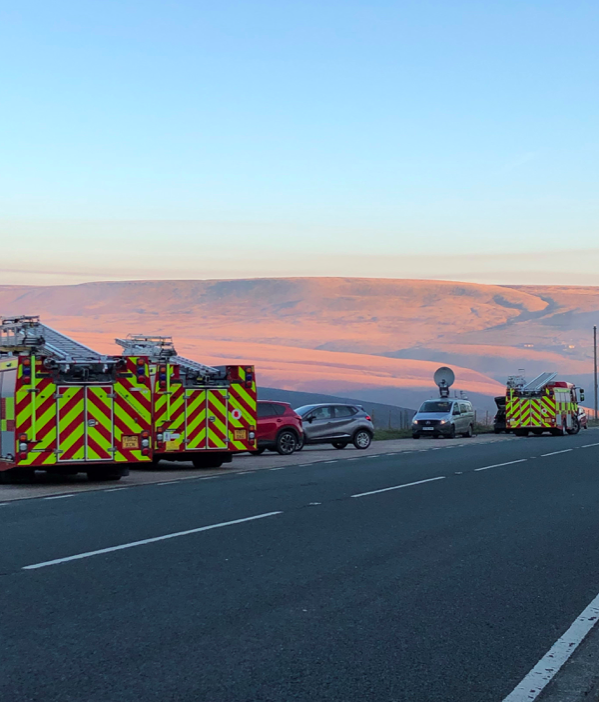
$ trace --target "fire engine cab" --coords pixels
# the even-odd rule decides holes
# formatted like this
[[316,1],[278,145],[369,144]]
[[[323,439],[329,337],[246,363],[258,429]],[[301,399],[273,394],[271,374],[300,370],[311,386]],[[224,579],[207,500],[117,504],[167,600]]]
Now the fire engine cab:
[[506,391],[506,429],[520,436],[526,436],[531,432],[537,435],[547,431],[553,435],[574,434],[579,433],[581,426],[579,415],[579,402],[584,401],[584,390],[571,383],[563,381],[555,381],[557,374],[546,372],[526,384],[521,376],[514,376],[508,379]]
[[125,359],[105,356],[40,323],[38,316],[3,317],[0,322],[0,482],[10,482],[17,477],[31,477],[36,469],[62,474],[86,473],[91,480],[117,480],[128,473],[127,463],[150,462],[151,392],[147,359],[140,357]]

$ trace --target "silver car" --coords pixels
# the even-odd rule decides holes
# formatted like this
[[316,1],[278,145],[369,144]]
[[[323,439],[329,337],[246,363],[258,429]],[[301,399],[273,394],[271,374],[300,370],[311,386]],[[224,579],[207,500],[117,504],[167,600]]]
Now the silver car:
[[352,442],[357,449],[365,449],[369,447],[374,433],[374,428],[371,418],[361,406],[346,404],[313,404],[296,408],[295,412],[301,416],[304,430],[304,444],[320,444],[329,443],[338,449],[342,449]]
[[412,438],[419,438],[426,435],[437,437],[443,436],[452,438],[461,433],[464,437],[473,437],[474,429],[474,412],[471,402],[461,399],[444,398],[435,400],[428,400],[424,402],[414,417],[412,423]]

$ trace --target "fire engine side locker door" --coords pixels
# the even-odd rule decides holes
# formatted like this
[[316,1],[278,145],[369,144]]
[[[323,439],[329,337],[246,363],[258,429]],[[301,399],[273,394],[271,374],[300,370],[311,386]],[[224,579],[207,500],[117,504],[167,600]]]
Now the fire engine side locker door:
[[114,396],[111,385],[106,386],[89,386],[85,387],[86,395],[86,448],[85,457],[87,461],[109,461],[113,459],[114,449]]
[[85,388],[81,386],[57,386],[57,393],[58,441],[57,439],[58,462],[81,462],[85,460]]
[[207,448],[207,392],[203,389],[185,389],[185,450],[198,450]]
[[229,394],[227,388],[209,389],[207,392],[207,421],[208,449],[228,449],[228,406]]

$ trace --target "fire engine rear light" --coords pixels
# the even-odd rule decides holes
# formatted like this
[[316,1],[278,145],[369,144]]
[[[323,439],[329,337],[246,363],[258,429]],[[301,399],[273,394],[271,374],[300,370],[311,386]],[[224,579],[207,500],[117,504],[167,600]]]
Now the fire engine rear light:
[[19,458],[23,460],[27,458],[27,453],[20,453],[19,456]]
[[142,455],[146,456],[149,455],[149,448],[142,448]]
[[162,442],[163,440],[163,435],[162,433],[158,433],[156,436],[156,440],[159,442]]
[[142,449],[145,449],[149,447],[149,439],[142,439],[141,442]]
[[25,433],[21,433],[20,435],[19,433],[19,441],[24,442],[28,441],[27,436]]
[[244,387],[247,388],[251,388],[252,386],[252,381],[250,380],[246,380],[244,383]]
[[249,440],[254,440],[255,438],[255,432],[250,431],[248,435],[249,436]]
[[143,439],[144,438],[149,438],[150,434],[148,431],[143,431],[141,435]]
[[19,445],[19,450],[21,453],[25,453],[25,455],[28,450],[28,444],[24,442],[20,442]]

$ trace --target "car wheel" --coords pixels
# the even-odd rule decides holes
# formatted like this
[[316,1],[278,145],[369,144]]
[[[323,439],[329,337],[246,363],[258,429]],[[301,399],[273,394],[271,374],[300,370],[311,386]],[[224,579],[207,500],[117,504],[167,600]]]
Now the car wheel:
[[353,438],[353,443],[356,448],[362,450],[367,449],[370,445],[372,440],[372,436],[369,430],[361,429],[357,430]]
[[345,449],[349,442],[333,442],[332,445],[337,449]]
[[463,433],[463,437],[466,438],[472,438],[474,434],[473,430],[473,426],[470,424],[467,432]]
[[296,451],[300,451],[304,448],[305,444],[305,440],[304,436],[303,436],[298,439],[297,438],[296,450],[295,448]]
[[454,439],[456,436],[456,434],[455,425],[452,424],[449,434],[448,435],[447,434],[448,438]]
[[290,455],[296,450],[297,444],[297,438],[294,432],[288,430],[284,430],[277,436],[276,449],[280,455]]

